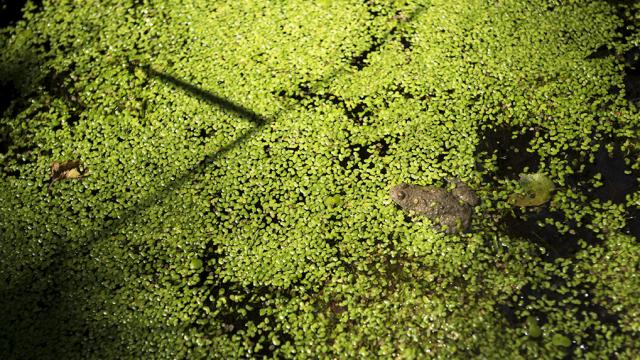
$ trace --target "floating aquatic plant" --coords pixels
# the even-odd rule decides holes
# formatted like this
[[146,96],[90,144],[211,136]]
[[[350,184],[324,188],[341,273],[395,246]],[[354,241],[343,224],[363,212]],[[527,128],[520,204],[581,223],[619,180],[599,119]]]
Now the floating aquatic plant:
[[[151,0],[27,1],[28,10],[21,22],[0,31],[0,91],[11,96],[0,100],[0,353],[6,358],[298,358],[308,356],[327,358],[498,358],[632,358],[640,352],[638,278],[629,266],[638,263],[640,244],[627,230],[629,206],[579,191],[597,180],[584,166],[593,160],[597,137],[636,143],[640,116],[625,97],[624,54],[638,39],[621,42],[633,26],[621,20],[614,1],[517,0],[494,2],[476,0],[308,1],[167,1]],[[446,176],[460,177],[476,185],[482,203],[475,208],[473,231],[449,238],[388,205],[388,185],[403,182],[432,184]],[[550,177],[556,182],[552,209],[568,219],[562,226],[607,229],[594,235],[601,246],[589,246],[581,234],[572,256],[549,261],[537,244],[503,232],[496,216],[511,196],[502,184],[507,174],[526,174],[513,206],[539,206],[550,200]],[[52,186],[65,189],[47,197],[40,185],[54,160],[60,161],[51,174]],[[59,159],[82,159],[96,176],[64,187],[60,180],[83,178],[82,164]],[[530,180],[543,171],[547,179]]]
[[547,175],[540,173],[536,173],[534,174],[521,174],[518,183],[519,187],[516,193],[511,194],[509,197],[509,202],[520,207],[532,207],[539,206],[549,201],[554,190],[555,186],[551,179]]

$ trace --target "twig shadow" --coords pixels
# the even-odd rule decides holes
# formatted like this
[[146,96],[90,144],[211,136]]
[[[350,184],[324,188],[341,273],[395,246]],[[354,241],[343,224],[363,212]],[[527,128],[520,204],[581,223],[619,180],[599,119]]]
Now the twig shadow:
[[189,83],[179,79],[171,75],[158,71],[147,66],[143,66],[143,70],[149,75],[171,84],[184,90],[190,94],[213,105],[217,106],[226,111],[231,112],[259,126],[264,125],[267,121],[267,119],[251,110],[221,97],[210,92],[197,87]]

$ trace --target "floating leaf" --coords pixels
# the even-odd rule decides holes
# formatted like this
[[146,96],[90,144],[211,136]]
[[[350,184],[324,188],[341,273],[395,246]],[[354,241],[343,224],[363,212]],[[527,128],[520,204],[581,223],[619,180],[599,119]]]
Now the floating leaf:
[[554,184],[549,177],[541,173],[534,174],[521,174],[519,182],[519,192],[509,195],[509,202],[515,205],[523,207],[540,206],[546,202],[551,198],[551,194],[555,188]]

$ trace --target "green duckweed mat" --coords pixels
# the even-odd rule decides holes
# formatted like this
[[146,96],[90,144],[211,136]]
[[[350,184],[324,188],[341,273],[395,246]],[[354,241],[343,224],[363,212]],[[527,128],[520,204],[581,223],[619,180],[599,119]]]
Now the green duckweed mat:
[[[640,119],[636,105],[639,96],[639,6],[633,2],[552,0],[310,1],[46,0],[27,4],[22,20],[0,30],[0,113],[0,352],[3,359],[242,358],[523,358],[633,359],[640,356]],[[444,187],[451,177],[465,181],[480,197],[468,232],[451,236],[435,230],[430,219],[405,213],[389,197],[389,189],[400,182]]]

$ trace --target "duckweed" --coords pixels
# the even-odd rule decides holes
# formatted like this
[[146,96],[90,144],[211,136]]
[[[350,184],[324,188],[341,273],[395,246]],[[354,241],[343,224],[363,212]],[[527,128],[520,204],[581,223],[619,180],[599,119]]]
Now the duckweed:
[[538,338],[543,335],[542,334],[542,330],[541,330],[537,320],[535,317],[530,315],[531,316],[528,316],[526,320],[528,328],[529,336],[530,336],[534,338]]
[[560,334],[554,334],[552,338],[552,344],[559,347],[566,348],[570,346],[571,345],[571,341],[567,337]]
[[[75,1],[27,2],[21,19],[0,29],[0,87],[8,97],[0,101],[0,352],[7,358],[443,358],[636,358],[640,355],[639,212],[640,119],[637,106],[638,3],[605,1],[508,0],[499,2],[450,0],[232,2],[131,0]],[[448,235],[436,230],[428,220],[407,218],[388,197],[390,187],[397,183],[442,184],[446,178],[458,178],[471,186],[480,198],[469,233]],[[508,199],[518,192],[519,174],[542,174],[556,189],[525,212]],[[92,174],[80,181],[57,181],[49,192],[52,163],[74,160]]]

